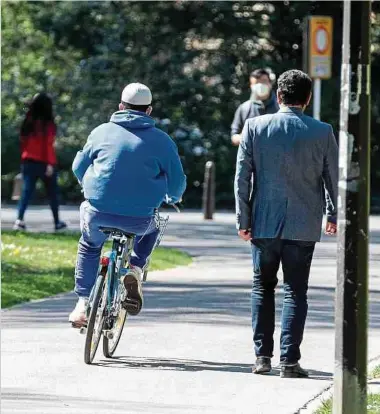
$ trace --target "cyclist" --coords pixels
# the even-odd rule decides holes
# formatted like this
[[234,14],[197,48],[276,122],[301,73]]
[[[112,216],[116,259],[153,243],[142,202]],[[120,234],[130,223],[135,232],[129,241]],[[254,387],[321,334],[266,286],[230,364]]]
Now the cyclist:
[[141,282],[143,268],[153,249],[158,233],[154,217],[155,211],[167,197],[173,203],[180,201],[186,187],[186,181],[176,145],[168,135],[155,127],[155,122],[150,116],[152,109],[152,94],[148,87],[139,83],[131,83],[125,87],[122,93],[118,111],[111,116],[110,122],[102,124],[92,131],[83,149],[78,152],[73,162],[73,171],[83,188],[85,200],[80,208],[81,237],[79,241],[75,277],[75,291],[78,296],[78,301],[69,318],[73,326],[78,328],[86,324],[86,309],[90,293],[96,279],[102,246],[107,237],[99,228],[103,226],[118,228],[137,235],[128,271],[122,280],[129,297],[137,301],[142,309],[143,301]]

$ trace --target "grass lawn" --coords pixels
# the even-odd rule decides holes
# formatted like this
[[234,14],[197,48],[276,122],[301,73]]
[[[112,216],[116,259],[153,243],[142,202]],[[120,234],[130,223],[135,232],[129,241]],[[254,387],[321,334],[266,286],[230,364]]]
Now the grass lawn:
[[[379,414],[380,412],[380,394],[369,394],[368,397],[367,410],[367,414]],[[322,405],[314,414],[328,414],[332,413],[332,399],[325,401]]]
[[378,365],[371,373],[371,377],[376,378],[380,378],[380,365]]
[[[380,414],[380,394],[368,394],[367,414]],[[328,399],[330,400],[325,401],[321,406],[314,414],[328,414],[332,413],[332,399]],[[380,366],[377,366],[370,374],[370,378],[380,378]]]
[[[74,285],[74,269],[79,233],[62,233],[56,234],[38,233],[6,232],[2,231],[1,249],[2,253],[1,264],[1,307],[5,308],[20,303],[72,290]],[[188,265],[191,261],[190,256],[177,250],[159,247],[155,250],[153,254],[150,270],[162,270],[181,265]]]

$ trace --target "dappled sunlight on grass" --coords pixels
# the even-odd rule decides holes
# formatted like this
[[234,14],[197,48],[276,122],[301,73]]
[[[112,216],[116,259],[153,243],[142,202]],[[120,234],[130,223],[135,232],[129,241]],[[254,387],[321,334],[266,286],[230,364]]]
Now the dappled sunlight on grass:
[[[42,298],[51,295],[72,290],[74,286],[74,271],[79,233],[54,234],[40,233],[3,232],[1,245],[2,261],[2,309],[29,300]],[[162,270],[181,265],[188,265],[192,259],[186,254],[173,249],[159,248],[153,254],[150,270]],[[111,249],[110,242],[104,249]]]

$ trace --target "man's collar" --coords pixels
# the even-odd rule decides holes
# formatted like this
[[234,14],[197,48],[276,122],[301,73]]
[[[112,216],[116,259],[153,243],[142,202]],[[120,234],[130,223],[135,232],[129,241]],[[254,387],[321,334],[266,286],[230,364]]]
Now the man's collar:
[[289,106],[281,105],[279,112],[286,113],[294,113],[299,115],[304,113],[301,107]]

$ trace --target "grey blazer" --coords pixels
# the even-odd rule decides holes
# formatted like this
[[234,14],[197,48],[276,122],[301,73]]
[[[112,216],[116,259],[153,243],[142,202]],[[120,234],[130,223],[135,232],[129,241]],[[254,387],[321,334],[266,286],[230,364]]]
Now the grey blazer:
[[336,221],[336,208],[338,185],[338,147],[331,125],[316,120],[306,115],[299,109],[291,107],[283,107],[276,114],[266,115],[247,120],[244,127],[237,157],[235,184],[235,192],[237,223],[237,229],[251,229],[253,238],[277,238],[308,241],[320,241],[325,192],[326,188],[327,215],[330,221]]

